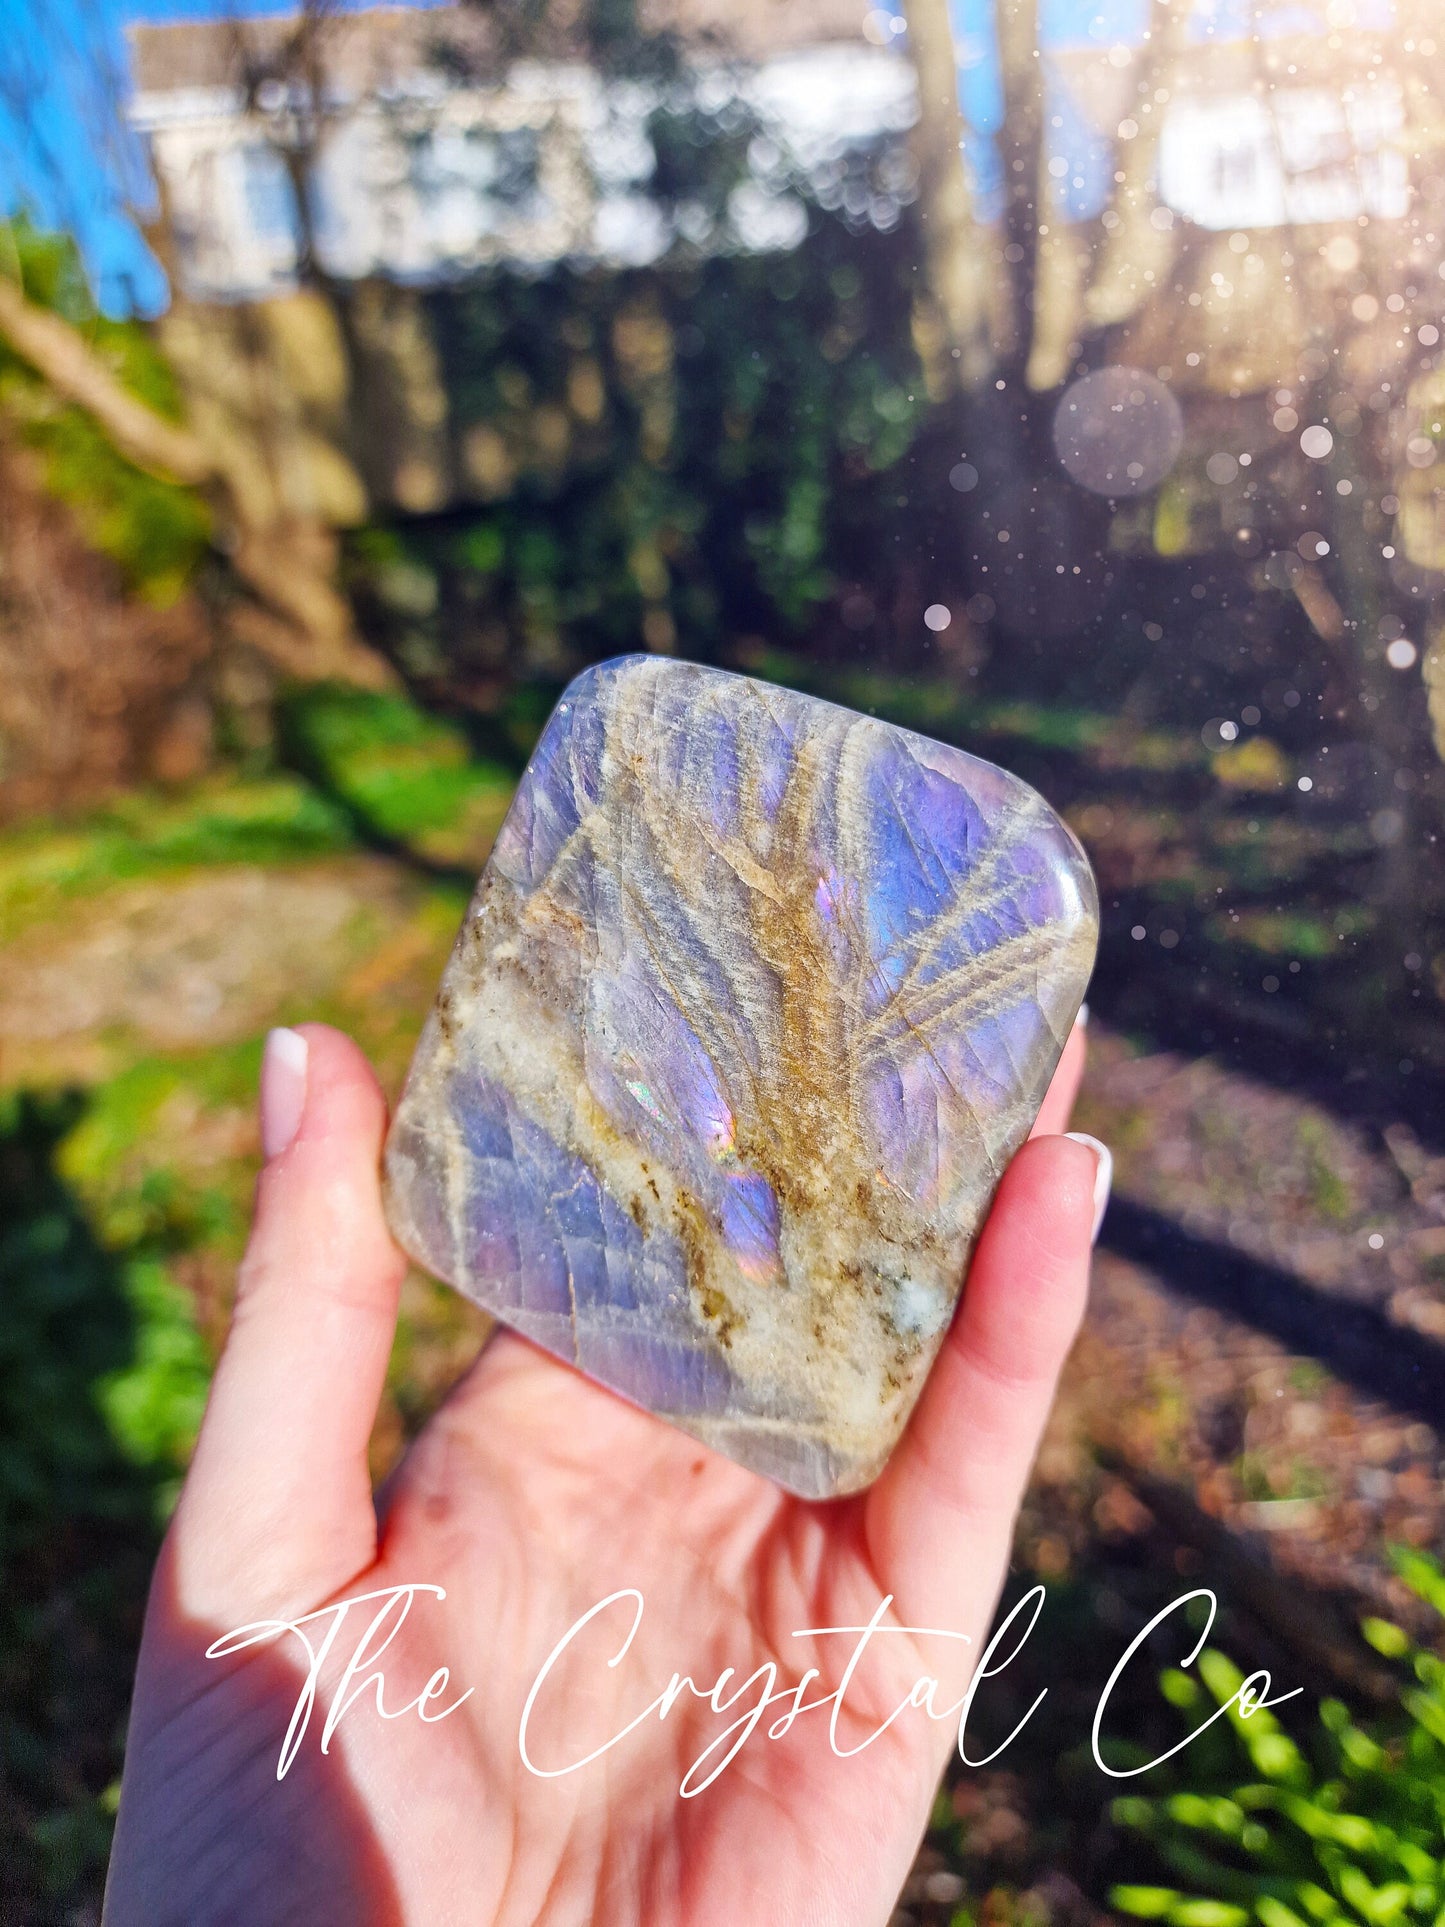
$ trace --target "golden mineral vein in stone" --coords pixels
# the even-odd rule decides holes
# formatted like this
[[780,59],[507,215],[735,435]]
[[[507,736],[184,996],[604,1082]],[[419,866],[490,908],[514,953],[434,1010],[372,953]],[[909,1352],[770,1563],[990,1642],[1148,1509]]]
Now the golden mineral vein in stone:
[[1070,833],[1032,789],[986,762],[886,723],[739,676],[668,660],[627,657],[579,676],[551,716],[478,887],[413,1064],[386,1150],[388,1208],[398,1239],[417,1260],[539,1344],[722,1452],[808,1497],[846,1493],[875,1478],[901,1431],[950,1320],[974,1237],[1002,1169],[1029,1129],[1088,980],[1097,936],[1097,899],[1086,859]]

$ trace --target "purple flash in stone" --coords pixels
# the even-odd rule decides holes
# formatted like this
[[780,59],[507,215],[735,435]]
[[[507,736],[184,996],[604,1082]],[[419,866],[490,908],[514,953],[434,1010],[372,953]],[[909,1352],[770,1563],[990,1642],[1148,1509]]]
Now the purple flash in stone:
[[546,727],[481,880],[414,1060],[386,1151],[388,1211],[399,1240],[417,1260],[540,1345],[729,1456],[810,1498],[857,1490],[877,1475],[900,1434],[949,1323],[977,1229],[1005,1164],[1027,1134],[1084,992],[1098,935],[1096,890],[1083,851],[1046,803],[1015,777],[949,746],[794,692],[677,661],[627,657],[588,671],[571,685]]

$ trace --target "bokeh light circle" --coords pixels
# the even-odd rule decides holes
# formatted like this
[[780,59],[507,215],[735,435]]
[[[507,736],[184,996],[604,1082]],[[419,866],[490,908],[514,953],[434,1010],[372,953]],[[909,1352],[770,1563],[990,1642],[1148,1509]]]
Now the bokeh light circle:
[[1115,497],[1140,495],[1159,485],[1172,468],[1183,444],[1183,419],[1178,403],[1163,381],[1145,371],[1113,365],[1088,374],[1072,384],[1062,396],[1053,422],[1054,447],[1063,466],[1074,482],[1096,494]]

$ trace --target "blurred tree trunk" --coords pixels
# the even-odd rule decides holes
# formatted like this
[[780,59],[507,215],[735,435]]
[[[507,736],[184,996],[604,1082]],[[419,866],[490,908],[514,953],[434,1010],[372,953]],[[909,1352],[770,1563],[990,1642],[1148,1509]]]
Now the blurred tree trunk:
[[[277,49],[264,54],[242,20],[231,20],[232,62],[240,78],[245,110],[286,170],[296,208],[296,275],[303,285],[327,282],[317,243],[314,171],[324,143],[327,84],[323,40],[325,24],[338,10],[333,0],[303,0],[294,28]],[[263,89],[278,88],[282,104],[272,110],[261,105]]]
[[1001,322],[1002,359],[1006,380],[1022,382],[1033,342],[1044,149],[1043,63],[1039,40],[1038,0],[996,0],[995,21],[1004,118],[998,144],[1003,176],[1003,224],[1006,306]]
[[[328,187],[323,164],[351,83],[340,80],[335,35],[342,8],[338,0],[304,0],[288,31],[278,38],[239,18],[230,21],[231,63],[251,133],[275,155],[287,179],[293,211],[294,284],[324,305],[345,365],[346,406],[335,426],[336,445],[372,500],[391,500],[413,514],[441,508],[446,498],[442,430],[448,406],[438,378],[434,344],[417,322],[417,291],[379,275],[357,281],[337,274],[328,262],[324,239]],[[391,114],[385,91],[373,91],[368,104]]]
[[1139,72],[1133,99],[1120,125],[1138,130],[1131,136],[1120,135],[1115,154],[1115,190],[1101,223],[1104,232],[1095,252],[1095,267],[1084,298],[1084,322],[1090,330],[1100,331],[1126,323],[1161,288],[1172,262],[1176,246],[1172,220],[1156,223],[1159,138],[1167,103],[1156,100],[1160,91],[1172,99],[1192,8],[1181,0],[1152,0],[1146,41],[1139,58]]
[[1428,715],[1434,747],[1438,756],[1445,762],[1445,621],[1437,616],[1427,629],[1422,661],[1422,674],[1427,694]]
[[1165,105],[1156,95],[1172,96],[1190,10],[1175,0],[1152,0],[1149,28],[1138,57],[1136,85],[1122,115],[1115,148],[1112,191],[1096,225],[1048,219],[1042,191],[1034,277],[1031,339],[1026,378],[1031,391],[1045,392],[1063,385],[1088,340],[1129,321],[1164,285],[1176,251],[1173,220],[1156,219],[1159,134]]
[[980,390],[993,373],[988,304],[990,238],[977,225],[961,150],[965,126],[958,99],[958,66],[947,0],[910,0],[907,15],[910,47],[919,88],[919,118],[913,133],[913,151],[919,171],[919,204],[927,257],[928,280],[937,322],[957,386],[967,393]]
[[1089,231],[1081,225],[1052,221],[1043,224],[1049,231],[1039,235],[1034,275],[1034,306],[1025,381],[1031,393],[1047,393],[1062,386],[1072,372],[1083,346],[1085,295],[1094,258]]

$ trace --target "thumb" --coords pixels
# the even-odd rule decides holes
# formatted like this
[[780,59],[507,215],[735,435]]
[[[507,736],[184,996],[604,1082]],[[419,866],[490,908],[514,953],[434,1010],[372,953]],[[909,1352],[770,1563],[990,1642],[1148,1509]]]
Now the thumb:
[[173,1548],[182,1603],[197,1615],[226,1617],[239,1599],[260,1612],[299,1596],[328,1595],[371,1561],[377,1539],[366,1450],[385,1378],[405,1263],[384,1225],[378,1175],[387,1108],[373,1073],[354,1043],[328,1026],[312,1024],[268,1036],[260,1080],[264,1155],[251,1238],[240,1269],[231,1329],[215,1374],[208,1407],[175,1520]]

